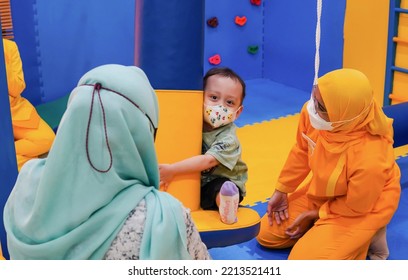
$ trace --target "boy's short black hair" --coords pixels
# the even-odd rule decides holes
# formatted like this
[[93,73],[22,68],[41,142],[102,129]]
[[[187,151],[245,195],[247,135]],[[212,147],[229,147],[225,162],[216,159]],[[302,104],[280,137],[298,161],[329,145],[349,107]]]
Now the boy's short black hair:
[[208,78],[212,76],[217,75],[229,78],[237,81],[241,84],[243,89],[242,94],[241,105],[246,95],[246,85],[243,79],[235,72],[231,69],[227,67],[215,67],[208,70],[203,79],[203,88],[205,91],[206,87]]

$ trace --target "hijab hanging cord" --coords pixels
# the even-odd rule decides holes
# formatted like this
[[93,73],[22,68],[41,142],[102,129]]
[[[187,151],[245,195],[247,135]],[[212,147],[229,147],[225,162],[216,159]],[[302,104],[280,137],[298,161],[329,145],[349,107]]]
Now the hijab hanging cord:
[[[157,132],[157,128],[155,127],[153,122],[147,113],[142,110],[139,105],[129,98],[121,93],[111,89],[103,87],[100,83],[94,84],[84,84],[80,86],[92,86],[93,88],[91,105],[86,134],[86,148],[87,158],[89,163],[93,169],[99,172],[104,173],[108,172],[111,168],[113,163],[113,158],[110,146],[107,132],[106,119],[105,112],[102,100],[100,94],[101,89],[109,91],[118,95],[124,98],[137,108],[146,116],[150,123],[153,129],[153,136],[155,141]],[[97,93],[101,106],[103,120],[105,139],[106,144],[109,152],[110,162],[108,168],[104,170],[99,169],[94,166],[90,157],[89,153],[88,142],[90,125],[92,116],[93,108],[95,93]]]
[[[99,83],[96,83],[93,87],[92,98],[89,117],[88,120],[86,135],[86,152],[88,161],[92,168],[97,171],[101,173],[105,173],[109,171],[111,169],[113,162],[112,152],[110,147],[109,142],[107,131],[106,120],[105,112],[102,100],[100,94],[100,90],[103,86]],[[106,143],[109,154],[109,160],[110,162],[108,168],[104,170],[98,168],[94,166],[90,157],[89,152],[89,133],[90,125],[92,117],[93,108],[95,93],[97,93],[99,101],[101,106],[103,121],[104,130],[105,138]]]

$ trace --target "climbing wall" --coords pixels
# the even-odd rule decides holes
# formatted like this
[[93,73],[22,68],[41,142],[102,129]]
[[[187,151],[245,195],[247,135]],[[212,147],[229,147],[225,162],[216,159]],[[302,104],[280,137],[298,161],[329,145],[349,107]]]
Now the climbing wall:
[[[227,66],[232,68],[246,80],[257,79],[269,79],[302,90],[309,91],[313,80],[314,72],[314,62],[316,39],[315,33],[317,17],[317,5],[315,0],[272,1],[268,0],[226,0],[222,1],[212,0],[206,0],[205,12],[204,53],[204,72],[215,66]],[[343,29],[346,0],[337,1],[323,1],[321,28],[322,32],[320,54],[320,73],[324,73],[342,66],[343,52]]]
[[263,0],[226,0],[222,1],[214,0],[206,0],[205,11],[204,52],[204,73],[214,66],[227,66],[232,68],[245,79],[252,79],[262,77],[263,52],[263,31],[264,9]]

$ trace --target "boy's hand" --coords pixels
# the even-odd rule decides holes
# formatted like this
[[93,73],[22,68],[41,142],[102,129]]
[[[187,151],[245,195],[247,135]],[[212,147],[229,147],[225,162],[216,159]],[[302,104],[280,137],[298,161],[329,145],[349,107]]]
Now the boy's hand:
[[174,177],[174,173],[172,169],[171,164],[159,164],[160,183],[160,186],[164,189],[162,190],[167,191],[169,185],[173,179]]

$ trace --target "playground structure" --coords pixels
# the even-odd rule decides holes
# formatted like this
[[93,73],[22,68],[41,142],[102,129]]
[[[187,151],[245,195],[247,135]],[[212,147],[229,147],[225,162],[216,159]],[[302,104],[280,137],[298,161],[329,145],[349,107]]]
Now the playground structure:
[[[289,99],[298,99],[297,92],[309,92],[313,81],[315,48],[316,0],[270,1],[230,0],[226,1],[206,0],[200,6],[194,1],[182,1],[177,5],[170,1],[162,1],[161,5],[152,5],[153,1],[125,0],[120,6],[109,1],[91,0],[86,2],[31,0],[23,1],[11,0],[14,39],[20,47],[27,83],[26,98],[44,110],[47,104],[64,99],[84,72],[98,65],[112,63],[140,66],[145,70],[158,94],[162,106],[161,119],[157,146],[160,161],[182,156],[177,149],[168,152],[161,141],[178,141],[173,135],[180,135],[190,147],[185,153],[200,153],[201,98],[199,93],[203,73],[215,65],[233,67],[246,81],[266,83],[271,94],[261,98],[273,98],[274,87],[271,82],[284,85]],[[385,111],[396,119],[396,146],[406,145],[408,137],[404,116],[408,115],[407,105],[391,106],[408,100],[404,71],[398,71],[393,81],[387,71],[395,64],[403,68],[405,48],[403,43],[390,52],[389,34],[394,34],[396,18],[400,18],[400,33],[392,44],[403,41],[407,21],[402,7],[408,8],[408,1],[397,1],[341,0],[337,1],[324,1],[321,21],[320,74],[341,67],[356,68],[366,73],[372,83],[376,99],[385,105]],[[4,95],[0,101],[3,113],[0,124],[0,128],[8,138],[1,140],[0,163],[0,174],[2,181],[1,205],[3,205],[17,176],[9,115],[6,108],[8,103]],[[198,113],[187,125],[192,128],[188,136],[170,131],[164,132],[173,115],[171,102],[169,98],[172,94],[189,95],[191,110]],[[184,202],[192,209],[195,220],[208,220],[208,216],[202,218],[197,205],[198,178],[196,173],[192,178],[182,178],[181,187],[171,186],[176,197],[191,197]],[[256,235],[259,216],[250,216],[250,221],[244,221],[246,231],[241,239],[231,239],[225,244],[216,243],[211,236],[214,231],[214,223],[204,225],[201,232],[209,247],[224,246],[239,242]],[[218,238],[230,228],[218,228]],[[3,247],[5,243],[4,230],[0,230]],[[196,185],[186,193],[185,186]],[[50,110],[58,116],[63,112]],[[0,88],[5,89],[6,85],[1,81]],[[1,65],[0,73],[6,73]],[[49,121],[59,122],[57,117]],[[169,133],[166,137],[159,134]]]

